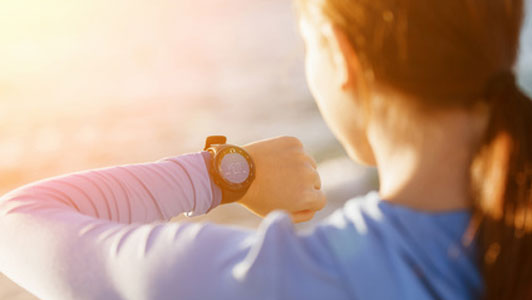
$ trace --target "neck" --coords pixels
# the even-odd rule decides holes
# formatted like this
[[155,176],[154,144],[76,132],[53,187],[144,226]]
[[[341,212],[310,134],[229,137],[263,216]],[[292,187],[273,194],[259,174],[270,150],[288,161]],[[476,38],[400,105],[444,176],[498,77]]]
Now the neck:
[[[380,184],[379,192],[382,199],[423,211],[441,212],[466,209],[471,206],[469,187],[470,166],[483,126],[469,112],[454,111],[434,116],[421,122],[411,122],[401,130],[396,127],[386,126],[385,122],[380,122],[378,126],[371,126],[368,135],[375,157],[379,174]],[[403,116],[404,119],[413,119]]]

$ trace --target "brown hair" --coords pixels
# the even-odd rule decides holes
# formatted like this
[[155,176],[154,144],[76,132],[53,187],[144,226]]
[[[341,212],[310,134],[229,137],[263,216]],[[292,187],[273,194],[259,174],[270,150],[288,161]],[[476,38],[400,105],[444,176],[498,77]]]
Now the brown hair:
[[532,299],[532,101],[518,89],[512,70],[518,52],[519,36],[523,15],[523,0],[448,0],[442,1],[406,0],[297,0],[301,13],[318,10],[320,15],[346,33],[361,63],[366,82],[412,96],[425,106],[437,109],[448,107],[471,107],[481,102],[490,107],[490,120],[485,134],[471,165],[471,191],[474,205],[472,225],[477,238],[480,267],[483,273],[485,285],[484,299]]

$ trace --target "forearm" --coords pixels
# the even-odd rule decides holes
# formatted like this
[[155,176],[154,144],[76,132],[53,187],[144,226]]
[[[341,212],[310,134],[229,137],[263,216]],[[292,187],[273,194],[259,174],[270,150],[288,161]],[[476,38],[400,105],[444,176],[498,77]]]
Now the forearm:
[[184,212],[189,212],[195,215],[205,213],[212,207],[220,203],[220,193],[211,183],[205,163],[200,152],[161,160],[157,162],[113,167],[80,172],[52,178],[24,186],[2,197],[0,201],[0,207],[4,214],[23,212],[31,214],[37,214],[42,210],[56,209],[70,211],[76,211],[86,216],[123,223],[148,222],[169,219]]
[[[203,156],[199,153],[164,159],[157,162],[113,167],[69,174],[40,181],[19,188],[0,198],[0,271],[22,286],[44,299],[83,299],[82,295],[105,295],[92,298],[118,299],[123,297],[114,293],[118,288],[104,278],[90,279],[107,275],[112,261],[119,261],[124,258],[131,263],[138,253],[147,258],[149,250],[156,242],[154,237],[167,236],[177,237],[177,230],[186,235],[185,226],[159,227],[163,224],[140,224],[167,220],[183,212],[202,214],[220,202],[220,191],[214,191],[218,198],[213,197],[213,190]],[[185,247],[184,242],[175,245]]]

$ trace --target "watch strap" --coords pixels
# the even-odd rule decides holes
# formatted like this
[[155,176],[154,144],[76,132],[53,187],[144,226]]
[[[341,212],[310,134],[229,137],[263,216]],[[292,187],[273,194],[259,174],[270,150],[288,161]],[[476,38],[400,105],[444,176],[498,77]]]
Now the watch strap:
[[203,150],[207,150],[209,148],[213,145],[221,145],[226,144],[227,140],[228,139],[224,136],[220,135],[211,135],[213,136],[208,136],[206,140],[205,145]]
[[238,191],[231,191],[226,189],[222,189],[222,198],[221,203],[224,204],[235,202],[241,199],[246,193],[249,188],[250,187],[246,188],[246,189]]
[[212,176],[212,162],[213,158],[211,153],[207,151],[202,151],[201,153],[205,162],[206,167],[209,175],[210,182],[212,194],[212,203],[210,207],[207,211],[206,213],[209,213],[208,212],[222,203],[223,193],[221,188],[217,185],[216,184]]

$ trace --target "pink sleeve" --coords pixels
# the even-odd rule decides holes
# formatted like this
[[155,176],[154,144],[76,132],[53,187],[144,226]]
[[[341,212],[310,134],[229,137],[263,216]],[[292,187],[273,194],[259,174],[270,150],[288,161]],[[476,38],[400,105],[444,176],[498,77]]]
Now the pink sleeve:
[[167,220],[184,212],[189,216],[204,214],[221,202],[221,192],[211,182],[204,159],[201,153],[194,153],[175,157],[167,158],[153,163],[149,163],[119,166],[74,173],[39,181],[19,188],[5,195],[2,200],[3,214],[18,212],[35,212],[52,209],[59,209],[67,211],[76,211],[84,215],[100,219],[124,223],[146,223],[163,220]]
[[[221,191],[211,183],[205,161],[200,152],[167,159],[152,163],[120,166],[74,173],[39,181],[19,188],[0,198],[0,271],[16,283],[41,299],[137,299],[138,290],[151,291],[150,287],[144,285],[160,267],[160,262],[168,259],[170,250],[183,249],[196,238],[188,233],[196,226],[163,222],[185,211],[194,216],[205,213],[220,203]],[[186,237],[191,238],[190,242],[185,242]]]

